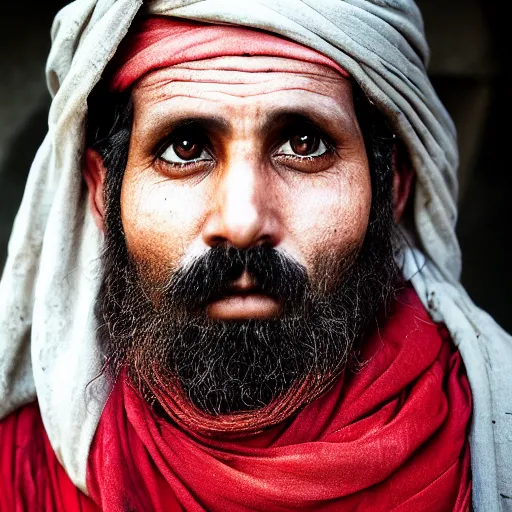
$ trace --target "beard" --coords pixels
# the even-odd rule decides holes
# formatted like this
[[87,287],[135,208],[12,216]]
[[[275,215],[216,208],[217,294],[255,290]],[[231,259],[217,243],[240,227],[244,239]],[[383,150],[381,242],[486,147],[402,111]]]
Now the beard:
[[[114,379],[123,373],[154,408],[189,428],[202,433],[257,430],[282,421],[304,407],[332,386],[349,364],[356,364],[364,338],[377,327],[378,317],[385,316],[401,282],[395,261],[391,163],[392,146],[382,147],[382,137],[378,137],[369,158],[372,177],[372,204],[367,232],[361,244],[338,253],[319,254],[309,271],[279,250],[265,245],[242,250],[226,245],[215,247],[183,268],[156,271],[149,262],[136,261],[127,250],[120,216],[120,190],[127,154],[130,133],[128,128],[106,152],[104,159],[107,170],[106,197],[106,239],[103,281],[97,303],[100,342],[106,353],[108,370]],[[259,291],[279,300],[282,305],[281,316],[269,319],[226,321],[212,319],[207,314],[208,304],[226,294],[230,287],[246,271],[257,284]]]
[[[185,267],[160,275],[147,265],[133,260],[130,255],[123,261],[117,256],[127,250],[122,239],[109,239],[105,256],[105,276],[98,303],[102,326],[100,330],[112,373],[115,377],[124,371],[149,402],[160,404],[169,413],[183,422],[188,403],[198,412],[212,416],[231,415],[249,411],[273,412],[272,416],[280,416],[275,406],[280,401],[288,416],[291,402],[296,410],[302,408],[329,388],[349,362],[355,362],[363,339],[376,325],[377,318],[394,295],[398,282],[393,253],[385,252],[384,233],[372,234],[366,237],[362,247],[318,258],[310,277],[305,268],[281,252],[267,245],[241,250],[228,246],[215,247]],[[257,284],[259,292],[278,299],[283,306],[280,317],[261,320],[223,321],[212,319],[207,315],[208,304],[224,295],[243,272],[247,272]]]

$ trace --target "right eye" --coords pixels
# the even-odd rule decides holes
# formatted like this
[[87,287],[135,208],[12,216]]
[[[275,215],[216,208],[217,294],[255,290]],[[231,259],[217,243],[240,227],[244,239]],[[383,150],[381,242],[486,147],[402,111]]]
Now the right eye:
[[195,137],[192,135],[188,134],[176,137],[166,149],[161,153],[160,158],[167,163],[181,165],[189,163],[208,160],[213,160],[206,148],[206,144],[202,138]]

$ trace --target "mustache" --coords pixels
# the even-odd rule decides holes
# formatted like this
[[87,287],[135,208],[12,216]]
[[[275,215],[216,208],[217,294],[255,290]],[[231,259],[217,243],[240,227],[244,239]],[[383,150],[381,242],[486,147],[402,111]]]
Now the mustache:
[[306,268],[286,254],[270,246],[265,245],[241,249],[227,245],[220,245],[210,249],[202,255],[196,258],[190,263],[178,269],[168,278],[163,286],[162,296],[175,304],[180,303],[188,310],[197,310],[205,308],[208,303],[225,295],[233,293],[232,286],[234,282],[247,272],[256,285],[251,291],[269,295],[290,303],[300,302],[306,295],[310,287]]

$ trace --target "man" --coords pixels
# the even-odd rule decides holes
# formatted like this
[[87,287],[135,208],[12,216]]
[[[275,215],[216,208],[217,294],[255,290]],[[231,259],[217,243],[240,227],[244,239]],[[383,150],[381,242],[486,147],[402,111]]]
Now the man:
[[412,2],[326,1],[238,2],[157,0],[146,4],[89,0],[71,4],[57,16],[48,68],[49,87],[54,94],[48,135],[35,159],[10,244],[10,253],[0,290],[1,420],[0,425],[1,510],[464,510],[508,510],[512,486],[511,338],[472,304],[459,284],[460,256],[454,232],[457,158],[452,124],[431,87],[424,69],[427,52],[419,13]]

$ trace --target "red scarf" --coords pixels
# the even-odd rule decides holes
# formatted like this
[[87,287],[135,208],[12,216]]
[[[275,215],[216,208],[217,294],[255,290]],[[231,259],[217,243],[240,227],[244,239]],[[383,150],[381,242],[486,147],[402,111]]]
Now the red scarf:
[[[110,89],[119,92],[124,91],[149,72],[183,63],[226,56],[271,56],[324,65],[338,71],[342,76],[349,77],[348,73],[335,61],[313,49],[280,36],[254,29],[240,26],[209,24],[189,20],[152,16],[134,21],[127,36],[122,42],[109,66]],[[279,71],[280,63],[275,61],[268,70]]]
[[[471,485],[469,450],[467,438],[471,406],[471,394],[460,356],[449,340],[447,330],[432,323],[414,292],[409,289],[404,292],[383,329],[366,342],[368,364],[358,373],[349,373],[330,391],[308,406],[293,419],[259,434],[228,440],[214,440],[196,436],[158,418],[125,380],[119,382],[108,401],[90,452],[88,464],[88,490],[100,509],[109,512],[143,511],[256,510],[275,511],[304,510],[465,512],[469,509]],[[94,511],[99,508],[74,488],[53,454],[43,429],[36,406],[30,406],[0,422],[0,511],[31,511],[41,507],[55,512]]]

